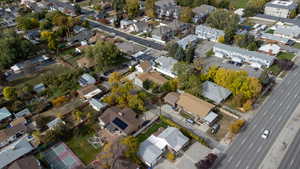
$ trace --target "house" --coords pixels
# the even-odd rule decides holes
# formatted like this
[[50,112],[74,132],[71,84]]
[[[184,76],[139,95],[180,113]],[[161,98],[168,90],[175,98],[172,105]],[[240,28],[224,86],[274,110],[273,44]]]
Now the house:
[[160,73],[156,72],[146,72],[144,73],[138,74],[136,78],[135,79],[134,83],[138,86],[142,88],[143,88],[143,82],[147,80],[148,80],[156,84],[161,86],[162,85],[167,82],[167,79],[160,75]]
[[180,94],[176,92],[171,92],[169,93],[163,98],[164,102],[170,105],[174,108],[176,107],[178,99],[179,99]]
[[11,113],[9,111],[6,107],[4,107],[0,109],[0,122],[11,117]]
[[27,108],[26,108],[22,110],[14,114],[14,115],[16,118],[23,117],[31,115],[31,113],[29,109]]
[[174,20],[171,22],[166,23],[167,26],[170,27],[173,32],[180,33],[185,31],[189,29],[190,27],[191,29],[191,25],[187,23],[183,22],[179,20]]
[[14,142],[16,139],[25,134],[27,129],[25,125],[23,124],[19,124],[10,128],[7,128],[0,130],[0,147],[3,147],[9,144],[10,143]]
[[81,58],[76,61],[78,66],[78,67],[83,68],[87,68],[87,69],[91,68],[96,65],[96,64],[93,59],[94,58],[87,57],[83,57]]
[[48,5],[47,5],[49,10],[52,11],[59,11],[67,15],[74,16],[72,17],[77,16],[76,10],[75,6],[69,3],[65,3],[58,0],[44,0],[46,1]]
[[193,13],[194,13],[193,20],[194,23],[201,23],[205,21],[205,20],[209,15],[211,13],[215,10],[217,9],[213,6],[205,4],[204,4],[200,6],[192,9]]
[[202,39],[206,39],[214,42],[217,42],[219,38],[225,35],[224,31],[209,27],[209,26],[202,25],[198,25],[197,27],[196,25],[195,33],[198,37]]
[[102,90],[95,86],[96,85],[91,84],[81,88],[82,89],[77,90],[77,91],[79,95],[82,99],[88,99],[86,100],[90,99],[95,96],[102,93]]
[[207,116],[210,111],[215,107],[214,105],[203,100],[197,97],[187,93],[181,93],[177,102],[177,108],[186,112],[195,117],[196,120],[201,119],[202,119]]
[[82,31],[76,35],[71,37],[67,39],[69,45],[74,45],[76,43],[80,43],[82,46],[87,45],[87,42],[95,33],[91,31],[87,30],[83,31]]
[[264,13],[264,14],[272,16],[284,18],[288,18],[292,15],[294,11],[296,15],[296,10],[298,6],[297,3],[289,0],[285,1],[281,0],[274,0],[265,4]]
[[232,94],[231,91],[225,88],[214,83],[209,81],[205,81],[202,85],[202,95],[207,98],[213,101],[218,104],[225,100]]
[[50,167],[51,165],[51,169],[84,169],[85,167],[83,163],[81,161],[72,151],[65,143],[61,142],[61,143],[56,144],[44,152],[42,152],[42,155]]
[[66,123],[60,118],[55,118],[55,119],[51,121],[48,123],[47,122],[47,127],[51,130],[53,130],[57,127],[62,124],[64,125]]
[[279,26],[275,29],[274,34],[276,36],[277,36],[285,38],[291,39],[295,41],[300,42],[299,37],[300,39],[300,27],[298,26]]
[[109,105],[107,104],[99,101],[99,100],[92,98],[89,100],[89,103],[92,107],[94,110],[99,111],[103,110],[104,109]]
[[134,43],[125,41],[126,42],[116,43],[116,45],[120,50],[121,52],[125,53],[130,56],[140,51],[145,51],[143,50],[147,49],[139,45],[135,44]]
[[157,0],[159,1],[155,1],[155,7],[156,13],[159,18],[168,17],[178,19],[179,17],[180,11],[180,7],[178,6],[177,5],[175,0]]
[[122,29],[126,29],[135,22],[131,21],[133,20],[122,19],[120,22],[120,28]]
[[40,83],[36,85],[33,87],[33,89],[36,93],[40,93],[46,90],[46,88],[44,84],[42,83]]
[[78,25],[76,25],[73,27],[73,31],[76,35],[77,34],[81,32],[86,30],[86,28]]
[[185,50],[185,48],[186,50],[188,46],[189,48],[189,45],[194,46],[198,43],[196,42],[199,42],[200,39],[198,38],[199,37],[193,34],[191,34],[183,38],[178,41],[177,42],[178,45]]
[[152,65],[149,61],[145,60],[146,61],[140,61],[140,63],[139,64],[135,66],[136,70],[141,73],[148,72],[152,69]]
[[27,124],[27,120],[23,117],[19,117],[15,118],[11,123],[10,121],[10,126],[14,127],[20,124],[26,125]]
[[15,161],[10,165],[9,165],[7,169],[42,169],[41,163],[32,155],[28,155],[28,156],[23,157]]
[[151,32],[151,28],[149,24],[145,22],[135,22],[129,26],[129,30],[132,32],[142,32],[144,33]]
[[267,33],[262,33],[259,38],[262,40],[263,40],[269,43],[273,43],[285,45],[292,45],[293,43],[293,41],[288,38],[286,38],[282,37]]
[[29,142],[27,139],[27,137],[26,135],[20,138],[16,141],[8,145],[0,150],[0,168],[3,168],[7,166],[16,160],[34,150],[34,148]]
[[171,57],[161,56],[159,57],[155,60],[155,64],[156,63],[153,67],[153,69],[167,76],[174,78],[176,77],[176,75],[173,70],[173,66],[178,62],[177,60]]
[[94,77],[87,73],[83,73],[85,74],[81,75],[78,81],[80,85],[81,86],[83,87],[88,85],[92,85],[96,83],[96,79]]
[[124,108],[122,109],[118,107],[112,107],[107,109],[103,112],[103,114],[97,119],[99,119],[99,123],[101,127],[106,129],[111,133],[119,135],[129,135],[135,132],[139,129],[140,125],[140,121],[136,114],[132,109],[128,108]]
[[270,55],[275,56],[281,51],[281,47],[279,45],[273,44],[264,44],[266,45],[262,45],[258,50],[260,52]]
[[140,51],[132,55],[132,58],[136,61],[148,61],[150,62],[154,60],[154,57],[150,54],[146,52]]
[[182,134],[180,130],[174,127],[169,127],[165,129],[158,135],[153,134],[139,145],[138,155],[140,158],[147,166],[152,167],[157,163],[162,156],[167,150],[172,151],[176,153],[183,149],[187,144],[188,144],[189,140],[186,136]]
[[266,68],[270,67],[273,63],[275,59],[275,57],[253,51],[249,51],[245,49],[240,48],[227,45],[219,43],[217,43],[213,48],[213,50],[215,54],[216,57],[224,58],[228,58],[235,62],[241,63],[245,63],[243,62],[250,64],[250,66],[257,68],[261,68],[266,67]]
[[157,28],[153,29],[152,34],[151,32],[152,39],[153,39],[162,43],[166,43],[168,41],[173,37],[175,33],[174,32],[170,27],[164,26],[160,26]]
[[24,36],[24,38],[30,41],[34,44],[39,44],[40,38],[40,31],[37,29],[33,29],[35,30],[31,30],[27,31],[27,32]]

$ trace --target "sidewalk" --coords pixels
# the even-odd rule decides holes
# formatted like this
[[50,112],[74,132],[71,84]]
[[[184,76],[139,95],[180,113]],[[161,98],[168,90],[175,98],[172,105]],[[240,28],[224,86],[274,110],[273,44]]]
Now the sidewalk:
[[288,150],[290,145],[293,141],[296,136],[297,133],[300,129],[300,124],[299,126],[300,118],[300,104],[299,104],[289,119],[279,135],[262,162],[259,168],[260,169],[273,169],[278,168],[285,155]]

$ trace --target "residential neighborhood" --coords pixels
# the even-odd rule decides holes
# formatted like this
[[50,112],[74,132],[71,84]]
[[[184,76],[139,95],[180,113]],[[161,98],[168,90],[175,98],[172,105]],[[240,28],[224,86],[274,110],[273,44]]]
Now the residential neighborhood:
[[212,0],[208,1],[190,0],[1,0],[0,6],[0,169],[7,169],[258,169],[298,169],[300,165],[299,141],[300,81],[300,0]]

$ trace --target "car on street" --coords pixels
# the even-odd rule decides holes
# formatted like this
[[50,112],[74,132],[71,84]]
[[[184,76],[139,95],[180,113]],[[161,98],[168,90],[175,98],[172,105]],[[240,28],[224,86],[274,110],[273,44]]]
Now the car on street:
[[268,138],[269,134],[270,134],[270,130],[266,129],[265,129],[262,135],[260,136],[264,139]]

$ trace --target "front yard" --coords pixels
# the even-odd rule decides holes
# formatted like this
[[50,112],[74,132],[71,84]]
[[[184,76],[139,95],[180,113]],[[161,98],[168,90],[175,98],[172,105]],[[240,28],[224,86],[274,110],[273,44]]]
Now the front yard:
[[295,54],[293,53],[284,52],[280,52],[277,56],[278,59],[283,59],[292,60],[294,58]]
[[78,131],[73,137],[69,139],[66,143],[71,150],[78,156],[83,163],[87,165],[88,164],[94,160],[99,152],[100,152],[101,148],[96,148],[91,145],[88,141],[88,139],[95,135],[96,133],[92,128],[92,126],[84,126],[74,130],[78,130]]

